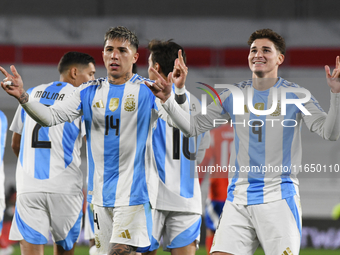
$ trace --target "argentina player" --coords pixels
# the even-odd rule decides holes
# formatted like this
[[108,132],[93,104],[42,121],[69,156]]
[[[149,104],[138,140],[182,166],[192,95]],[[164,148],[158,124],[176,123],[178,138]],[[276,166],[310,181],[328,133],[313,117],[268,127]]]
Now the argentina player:
[[[10,128],[13,132],[12,141],[12,149],[18,158],[16,172],[17,201],[9,238],[13,240],[20,240],[21,254],[44,254],[44,245],[48,242],[50,230],[55,244],[55,254],[74,254],[74,247],[81,230],[83,195],[82,191],[83,185],[82,178],[80,151],[82,143],[82,138],[85,134],[85,127],[80,118],[76,118],[72,122],[53,127],[43,127],[26,114],[23,108],[19,105]],[[60,77],[59,81],[43,84],[32,88],[27,91],[33,101],[49,106],[62,102],[79,86],[83,83],[94,79],[95,69],[95,60],[88,54],[77,52],[68,52],[61,59],[58,66]]]
[[125,27],[112,27],[106,33],[104,39],[104,47],[102,55],[107,72],[107,77],[94,80],[82,85],[69,97],[61,103],[46,107],[37,102],[33,102],[23,88],[23,83],[14,66],[10,66],[13,75],[8,74],[5,69],[0,68],[7,79],[13,82],[13,86],[6,86],[2,81],[1,86],[11,95],[17,98],[25,110],[37,121],[45,126],[51,126],[70,121],[82,116],[85,122],[87,143],[88,171],[88,184],[87,201],[93,204],[94,211],[96,243],[99,254],[103,254],[124,252],[128,254],[133,254],[137,251],[144,251],[149,248],[152,229],[151,206],[155,205],[158,186],[158,175],[152,150],[152,133],[159,115],[155,101],[155,97],[144,83],[146,79],[132,72],[133,65],[137,60],[139,55],[137,51],[139,42],[137,36]]
[[[340,133],[340,59],[336,57],[336,67],[331,75],[329,66],[325,67],[327,82],[331,90],[331,100],[328,114],[323,111],[314,97],[302,105],[290,104],[286,105],[286,115],[281,114],[278,109],[267,115],[256,116],[247,106],[241,109],[235,109],[233,100],[237,101],[236,96],[232,94],[230,89],[223,91],[219,96],[223,105],[209,104],[206,115],[190,116],[179,108],[171,92],[171,87],[167,85],[165,81],[161,84],[154,84],[150,89],[164,102],[163,107],[168,113],[176,125],[188,136],[195,136],[215,127],[215,119],[231,120],[234,128],[234,140],[230,160],[230,164],[235,171],[229,171],[229,180],[228,195],[210,252],[214,254],[253,254],[260,242],[266,254],[299,254],[301,239],[301,211],[298,184],[298,180],[294,171],[260,171],[265,167],[272,167],[287,169],[291,166],[301,166],[301,126],[304,121],[309,130],[316,133],[326,140],[338,140]],[[245,95],[250,95],[252,106],[261,110],[269,109],[274,99],[273,92],[289,90],[286,96],[294,102],[305,97],[298,85],[278,77],[278,67],[284,62],[285,43],[282,37],[270,29],[261,29],[253,33],[250,37],[248,43],[250,47],[248,58],[249,67],[252,72],[252,79],[236,84],[234,89],[243,91]],[[245,113],[236,115],[235,111],[244,109]],[[311,115],[306,114],[301,110],[307,110]]]

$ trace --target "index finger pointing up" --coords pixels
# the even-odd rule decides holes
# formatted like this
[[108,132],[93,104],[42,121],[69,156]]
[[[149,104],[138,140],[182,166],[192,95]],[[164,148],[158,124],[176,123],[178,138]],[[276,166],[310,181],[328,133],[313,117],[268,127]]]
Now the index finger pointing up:
[[178,57],[180,64],[185,64],[184,61],[183,54],[182,56],[182,51],[181,48],[178,52]]
[[8,77],[8,73],[7,72],[4,68],[0,66],[0,70],[4,76]]

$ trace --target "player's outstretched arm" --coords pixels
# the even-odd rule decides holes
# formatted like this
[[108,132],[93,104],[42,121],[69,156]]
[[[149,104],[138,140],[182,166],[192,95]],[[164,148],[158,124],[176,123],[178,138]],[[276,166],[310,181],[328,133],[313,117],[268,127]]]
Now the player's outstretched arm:
[[305,105],[310,108],[311,115],[303,117],[306,124],[309,129],[313,132],[315,132],[319,135],[324,139],[334,141],[339,139],[340,135],[340,86],[340,59],[338,55],[336,58],[336,64],[335,68],[332,73],[328,65],[325,66],[325,71],[326,75],[327,83],[331,90],[331,95],[330,106],[328,114],[320,111],[319,107],[315,107],[314,103],[310,99],[310,102]]
[[336,58],[336,63],[335,68],[331,74],[330,68],[327,64],[325,67],[326,77],[328,85],[333,93],[340,93],[340,58],[338,55]]
[[21,78],[14,65],[11,65],[10,67],[12,74],[12,75],[7,72],[4,68],[0,66],[0,70],[3,74],[5,77],[1,83],[2,88],[10,95],[16,98],[19,102],[21,104],[28,102],[29,96],[26,92],[23,87],[23,82]]

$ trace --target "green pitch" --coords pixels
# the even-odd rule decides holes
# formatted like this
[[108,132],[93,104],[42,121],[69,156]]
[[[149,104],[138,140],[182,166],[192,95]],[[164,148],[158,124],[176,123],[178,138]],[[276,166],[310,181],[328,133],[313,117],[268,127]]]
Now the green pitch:
[[[340,250],[319,250],[303,249],[305,250],[301,250],[300,255],[318,255],[322,254],[323,255],[338,255],[340,254]],[[88,255],[88,247],[84,246],[77,246],[75,250],[75,255]],[[51,246],[46,246],[45,249],[45,255],[53,255],[53,247]],[[20,249],[18,245],[13,246],[15,249],[13,254],[11,255],[20,255]],[[206,252],[203,246],[196,253],[196,255],[206,255]],[[158,255],[170,255],[170,253],[159,250],[157,254]],[[262,250],[258,249],[254,255],[264,255],[264,253]]]

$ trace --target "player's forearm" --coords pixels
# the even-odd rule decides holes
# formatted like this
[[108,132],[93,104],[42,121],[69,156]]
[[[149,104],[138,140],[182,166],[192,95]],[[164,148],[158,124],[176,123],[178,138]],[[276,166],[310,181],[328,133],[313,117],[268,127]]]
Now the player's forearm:
[[171,95],[163,105],[162,103],[163,108],[167,113],[174,125],[177,127],[187,136],[190,134],[190,114],[182,109],[178,104],[175,99],[175,98],[174,94],[171,94]]
[[52,117],[50,111],[47,106],[35,101],[29,102],[31,101],[25,102],[27,103],[22,104],[22,106],[29,116],[41,125],[45,127],[46,126],[52,126]]
[[316,122],[313,126],[313,130],[311,131],[315,131],[319,133],[319,135],[323,137],[324,139],[334,141],[338,139],[340,135],[340,93],[331,93],[330,108],[328,114],[324,119],[320,119],[316,121]]

